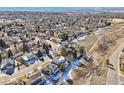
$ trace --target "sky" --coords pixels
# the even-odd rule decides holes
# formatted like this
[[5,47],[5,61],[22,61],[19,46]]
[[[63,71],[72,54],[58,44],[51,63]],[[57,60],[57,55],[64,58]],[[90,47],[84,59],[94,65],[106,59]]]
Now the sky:
[[116,6],[120,7],[124,7],[124,0],[0,0],[0,6],[3,7],[13,7],[11,6],[18,7],[60,7],[64,6],[68,7],[72,6],[70,7],[101,7],[99,6],[107,7],[111,7],[113,6],[118,7]]

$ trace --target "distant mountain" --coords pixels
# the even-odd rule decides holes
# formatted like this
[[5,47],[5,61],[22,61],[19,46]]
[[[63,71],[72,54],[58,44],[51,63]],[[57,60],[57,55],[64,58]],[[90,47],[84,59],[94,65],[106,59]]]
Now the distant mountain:
[[95,8],[96,11],[101,12],[124,12],[124,7],[106,7],[102,8],[104,7],[98,7],[100,8]]
[[0,7],[0,11],[34,11],[49,12],[85,12],[83,13],[88,12],[124,12],[124,7]]

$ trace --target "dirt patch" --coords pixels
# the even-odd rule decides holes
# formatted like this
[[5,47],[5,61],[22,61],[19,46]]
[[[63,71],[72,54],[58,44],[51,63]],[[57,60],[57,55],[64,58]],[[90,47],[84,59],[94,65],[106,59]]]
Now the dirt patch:
[[81,45],[86,47],[88,51],[91,47],[92,47],[94,43],[97,39],[98,38],[94,35],[96,34],[93,34],[87,37],[86,38],[86,39],[81,41],[80,44]]
[[112,19],[112,23],[116,24],[115,23],[117,24],[118,23],[124,23],[124,19],[115,18],[117,19]]

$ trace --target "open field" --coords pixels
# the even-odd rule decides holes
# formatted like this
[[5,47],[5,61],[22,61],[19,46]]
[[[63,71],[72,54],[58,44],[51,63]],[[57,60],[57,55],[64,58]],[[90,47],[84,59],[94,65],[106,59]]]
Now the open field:
[[[121,21],[121,24],[119,23],[117,26],[117,24],[112,27],[109,28],[111,29],[107,28],[107,29],[102,31],[102,33],[104,36],[105,37],[113,38],[114,36],[114,42],[112,43],[107,43],[107,45],[109,48],[106,53],[106,54],[101,53],[98,49],[94,50],[94,52],[92,52],[92,53],[94,57],[98,62],[100,64],[100,68],[103,73],[101,76],[94,75],[94,76],[91,80],[91,84],[106,84],[106,80],[108,68],[106,63],[106,59],[107,61],[111,55],[112,55],[113,51],[117,49],[118,48],[120,44],[124,42],[124,37],[123,39],[124,35],[124,30],[123,26],[121,26],[122,25],[123,25],[124,22]],[[118,25],[120,24],[120,26]]]

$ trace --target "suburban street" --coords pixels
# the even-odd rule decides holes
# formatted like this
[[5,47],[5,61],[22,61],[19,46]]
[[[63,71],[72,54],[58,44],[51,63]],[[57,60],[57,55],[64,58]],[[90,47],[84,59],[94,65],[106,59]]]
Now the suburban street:
[[[45,63],[41,64],[41,63],[34,64],[30,66],[27,68],[23,69],[19,72],[15,73],[12,75],[11,76],[5,75],[1,77],[0,78],[0,86],[2,84],[6,84],[8,82],[9,84],[9,82],[21,77],[27,74],[37,68],[42,69],[42,67],[47,67],[45,66],[49,65],[50,62],[49,61],[48,63],[49,59],[46,59]],[[46,63],[47,61],[47,65]]]

